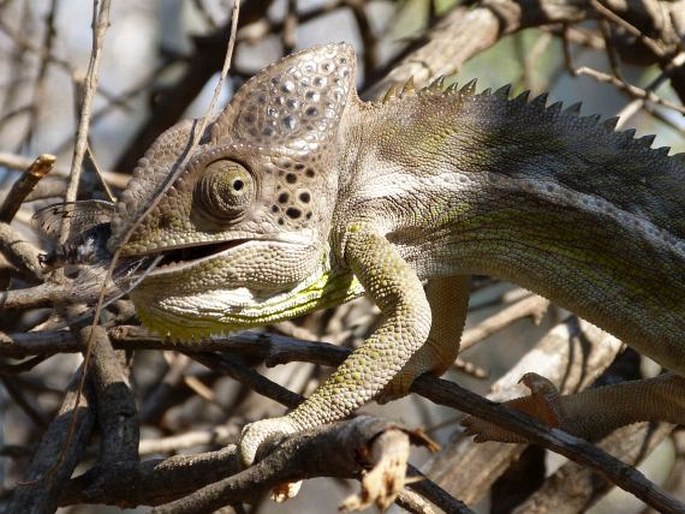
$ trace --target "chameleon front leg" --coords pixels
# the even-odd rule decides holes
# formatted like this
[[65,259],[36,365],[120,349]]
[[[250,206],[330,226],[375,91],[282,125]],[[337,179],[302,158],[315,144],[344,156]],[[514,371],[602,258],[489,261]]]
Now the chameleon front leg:
[[380,394],[376,401],[383,403],[406,395],[413,381],[423,374],[429,372],[437,376],[441,375],[454,364],[459,352],[461,334],[463,330],[468,308],[470,276],[466,275],[454,275],[452,276],[429,279],[425,288],[426,296],[431,307],[432,320],[431,329],[426,343],[411,357],[409,361],[401,371]]
[[383,319],[377,330],[356,350],[345,361],[309,398],[289,414],[279,418],[258,421],[246,426],[241,435],[240,447],[241,457],[245,465],[251,464],[259,447],[264,440],[272,435],[293,433],[347,417],[356,409],[374,398],[402,369],[413,355],[427,340],[431,325],[431,309],[418,276],[407,262],[392,248],[391,244],[370,225],[361,223],[350,225],[349,229],[343,236],[342,257],[364,287],[367,294],[379,307]]

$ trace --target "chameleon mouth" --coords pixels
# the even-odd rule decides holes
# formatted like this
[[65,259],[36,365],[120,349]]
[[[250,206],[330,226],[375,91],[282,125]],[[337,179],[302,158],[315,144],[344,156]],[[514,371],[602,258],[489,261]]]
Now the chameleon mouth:
[[160,271],[168,271],[192,265],[207,260],[235,247],[247,242],[249,240],[243,239],[238,239],[234,240],[178,248],[163,253],[163,257],[159,263],[156,269]]
[[222,255],[240,246],[247,244],[263,244],[300,247],[305,246],[311,246],[314,238],[312,233],[306,232],[304,233],[288,233],[280,234],[278,238],[239,238],[217,242],[210,242],[190,244],[186,246],[179,246],[170,248],[166,251],[156,252],[161,258],[149,275],[160,275],[174,273],[193,267]]

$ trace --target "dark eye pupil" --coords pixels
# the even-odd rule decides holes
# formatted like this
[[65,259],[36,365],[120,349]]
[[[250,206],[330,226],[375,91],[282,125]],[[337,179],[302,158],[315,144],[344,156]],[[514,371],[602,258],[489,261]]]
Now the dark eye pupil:
[[235,191],[239,191],[243,189],[244,186],[244,182],[243,181],[238,179],[233,182],[233,187]]

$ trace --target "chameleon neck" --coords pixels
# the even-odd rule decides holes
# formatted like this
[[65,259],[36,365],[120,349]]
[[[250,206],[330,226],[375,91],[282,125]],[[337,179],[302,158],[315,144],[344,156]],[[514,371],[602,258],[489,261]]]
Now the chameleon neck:
[[634,140],[631,133],[613,133],[611,124],[599,124],[596,118],[579,118],[576,109],[562,111],[558,105],[546,108],[544,98],[527,103],[526,98],[508,100],[506,91],[474,95],[471,90],[440,92],[431,87],[415,95],[378,104],[359,106],[355,145],[342,155],[352,170],[341,189],[351,200],[344,212],[366,212],[423,278],[460,273],[483,273],[514,281],[581,315],[679,373],[685,375],[685,343],[682,339],[682,325],[685,314],[685,218],[682,199],[685,195],[685,169],[680,161],[649,147],[650,140]]

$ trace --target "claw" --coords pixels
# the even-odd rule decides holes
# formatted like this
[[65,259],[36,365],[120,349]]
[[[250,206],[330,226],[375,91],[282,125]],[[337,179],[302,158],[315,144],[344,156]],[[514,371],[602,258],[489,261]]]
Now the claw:
[[[521,378],[520,382],[530,389],[532,395],[505,402],[507,406],[523,412],[537,419],[549,427],[560,427],[564,418],[559,392],[553,384],[547,379],[534,373],[527,373]],[[526,442],[525,438],[504,429],[490,422],[469,416],[460,423],[465,427],[464,434],[474,436],[474,442],[496,441],[510,443]]]
[[563,416],[559,391],[553,383],[544,377],[535,373],[526,373],[520,380],[531,392],[531,396],[520,399],[520,403],[511,405],[538,419],[548,426],[553,427],[561,427]]

